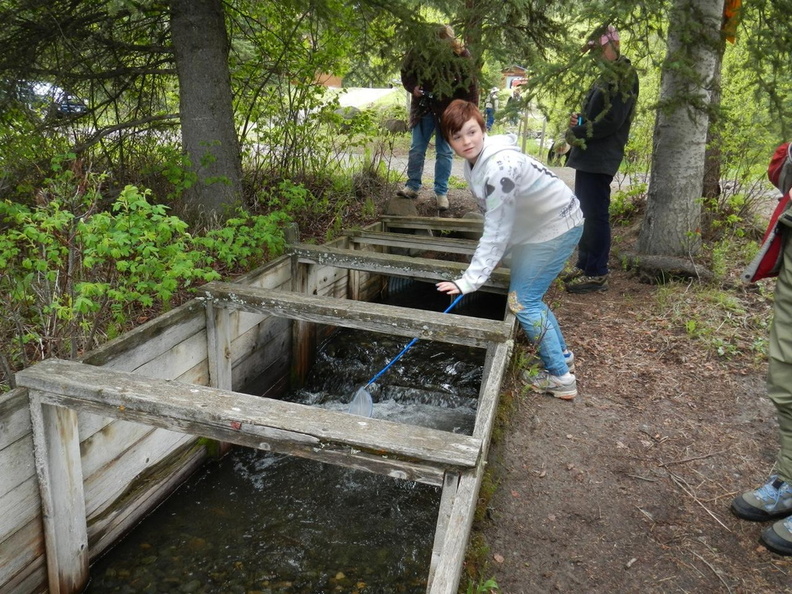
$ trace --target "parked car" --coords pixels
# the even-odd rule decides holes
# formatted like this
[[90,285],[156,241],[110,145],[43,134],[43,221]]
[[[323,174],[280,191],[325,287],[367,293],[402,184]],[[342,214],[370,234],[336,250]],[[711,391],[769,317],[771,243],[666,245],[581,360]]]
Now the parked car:
[[78,117],[87,113],[87,106],[84,100],[74,95],[66,93],[62,93],[61,95],[57,96],[50,105],[50,113],[57,118]]
[[30,109],[48,117],[61,118],[79,117],[87,113],[88,109],[87,104],[83,99],[57,86],[44,82],[19,81],[18,85],[17,96]]

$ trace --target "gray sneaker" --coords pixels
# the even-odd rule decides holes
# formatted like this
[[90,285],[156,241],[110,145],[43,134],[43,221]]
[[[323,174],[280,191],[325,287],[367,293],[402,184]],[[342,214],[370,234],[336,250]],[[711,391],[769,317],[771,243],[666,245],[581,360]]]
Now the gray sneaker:
[[410,188],[406,186],[396,191],[397,196],[410,199],[416,199],[418,196],[418,191]]
[[530,389],[537,392],[550,394],[556,398],[564,400],[573,400],[577,395],[576,380],[574,377],[568,382],[563,382],[559,377],[551,375],[548,371],[541,371],[535,375],[531,375],[527,372],[523,372],[523,377]]
[[788,556],[792,556],[792,517],[777,522],[763,531],[759,541],[771,551],[780,555]]
[[438,210],[447,210],[449,207],[449,203],[447,195],[443,194],[436,194],[436,202]]
[[792,515],[792,486],[773,475],[765,485],[753,491],[748,491],[732,500],[731,509],[736,516],[749,521],[765,521]]

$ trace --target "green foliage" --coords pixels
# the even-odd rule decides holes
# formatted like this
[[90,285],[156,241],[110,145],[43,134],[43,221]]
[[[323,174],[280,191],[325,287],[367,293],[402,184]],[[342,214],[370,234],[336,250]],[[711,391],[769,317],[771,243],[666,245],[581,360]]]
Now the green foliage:
[[0,290],[7,296],[7,315],[0,322],[6,358],[19,366],[29,360],[49,356],[73,357],[95,344],[98,335],[115,335],[146,307],[168,307],[179,292],[196,283],[215,279],[220,276],[207,265],[203,254],[186,231],[186,223],[168,214],[165,206],[148,202],[149,192],[126,186],[108,210],[101,209],[103,176],[64,168],[60,160],[53,164],[54,174],[37,194],[35,207],[6,200],[0,203],[0,217],[4,224],[0,240],[0,265],[6,272],[0,279]]
[[294,214],[304,211],[308,206],[310,196],[306,188],[284,179],[278,186],[276,191],[272,193],[262,192],[260,197],[271,210],[268,214],[255,215],[240,209],[235,216],[226,221],[224,227],[207,231],[204,236],[195,238],[196,244],[204,248],[206,257],[213,263],[232,270],[249,269],[283,253],[286,243],[283,229],[293,221]]
[[[702,350],[714,356],[732,360],[747,358],[752,360],[763,357],[766,350],[766,339],[771,313],[767,299],[748,293],[740,295],[719,288],[696,284],[692,284],[685,290],[680,290],[680,283],[669,283],[658,288],[656,295],[659,316],[664,319],[666,330],[672,333],[677,329],[684,332],[685,336],[699,343]],[[659,323],[657,328],[662,328],[664,324]]]
[[467,594],[497,594],[502,591],[495,580],[491,578],[482,580],[475,583],[470,581],[465,591]]
[[216,262],[228,269],[249,269],[264,261],[266,257],[280,255],[283,251],[285,243],[282,227],[284,222],[291,221],[285,213],[278,212],[267,215],[253,215],[240,210],[236,216],[227,220],[224,227],[207,231],[205,236],[195,238],[196,244],[205,248],[205,253],[210,262]]
[[613,225],[625,224],[631,222],[640,208],[640,204],[645,201],[646,195],[647,185],[643,183],[633,183],[624,190],[618,190],[612,194],[609,211]]

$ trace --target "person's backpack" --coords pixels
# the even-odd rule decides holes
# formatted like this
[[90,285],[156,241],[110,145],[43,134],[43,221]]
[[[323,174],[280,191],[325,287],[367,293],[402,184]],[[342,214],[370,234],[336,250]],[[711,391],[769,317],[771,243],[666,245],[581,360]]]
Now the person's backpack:
[[777,148],[768,167],[768,178],[783,194],[771,217],[759,251],[755,257],[742,273],[742,280],[747,283],[755,282],[764,278],[776,277],[779,273],[783,258],[783,249],[784,237],[792,220],[788,211],[792,202],[789,191],[792,186],[792,143],[787,142]]

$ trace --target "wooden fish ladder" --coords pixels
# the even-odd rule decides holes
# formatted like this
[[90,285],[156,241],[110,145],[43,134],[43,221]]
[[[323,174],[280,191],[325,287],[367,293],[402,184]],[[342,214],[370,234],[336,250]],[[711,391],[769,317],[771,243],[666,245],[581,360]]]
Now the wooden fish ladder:
[[[466,264],[382,253],[371,249],[395,248],[471,254],[475,242],[392,232],[394,228],[476,228],[472,221],[390,218],[385,231],[351,232],[348,244],[368,250],[300,245],[291,246],[291,291],[217,282],[202,287],[198,299],[204,303],[210,386],[158,379],[80,362],[48,359],[16,374],[17,384],[29,390],[36,467],[42,500],[49,592],[61,594],[80,592],[88,582],[90,557],[77,412],[85,412],[209,438],[226,443],[291,455],[442,487],[427,590],[431,594],[454,594],[457,590],[491,438],[502,380],[511,356],[515,319],[508,311],[500,322],[355,300],[363,277],[398,276],[429,281],[452,278],[466,268]],[[232,391],[232,347],[236,312],[248,312],[292,320],[292,377],[299,382],[309,369],[318,329],[321,325],[350,328],[487,349],[473,434],[465,435],[348,414]],[[329,267],[347,271],[350,298],[314,295],[318,272]],[[508,271],[498,270],[484,290],[504,292],[508,284]]]

